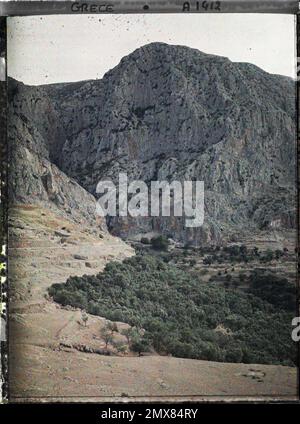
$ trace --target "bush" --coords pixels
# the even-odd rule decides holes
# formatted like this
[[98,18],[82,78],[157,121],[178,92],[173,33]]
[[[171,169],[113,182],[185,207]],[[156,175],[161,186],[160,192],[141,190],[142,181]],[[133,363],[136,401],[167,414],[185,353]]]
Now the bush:
[[112,343],[114,348],[118,351],[116,352],[122,353],[126,353],[127,351],[127,346],[123,343],[119,341],[117,341]]
[[241,348],[229,348],[226,352],[226,357],[225,355],[226,362],[238,363],[242,362],[243,356],[243,352]]
[[261,258],[261,261],[264,262],[269,262],[273,260],[274,258],[274,254],[272,250],[268,249],[265,253]]
[[151,245],[153,249],[166,251],[168,250],[169,242],[168,238],[163,235],[159,235],[161,236],[153,237],[151,240]]
[[131,349],[135,352],[137,352],[140,356],[142,352],[148,352],[150,349],[150,342],[147,338],[137,336],[133,338],[131,345]]
[[115,322],[110,322],[107,324],[107,328],[113,333],[114,332],[118,332],[118,330],[117,323]]
[[203,259],[203,264],[207,265],[211,265],[213,262],[213,260],[211,256],[208,256]]
[[141,243],[147,245],[151,244],[150,243],[150,240],[148,238],[144,237],[141,238]]
[[193,344],[185,342],[178,341],[174,341],[169,347],[169,351],[172,355],[176,357],[189,358],[193,358],[197,357]]

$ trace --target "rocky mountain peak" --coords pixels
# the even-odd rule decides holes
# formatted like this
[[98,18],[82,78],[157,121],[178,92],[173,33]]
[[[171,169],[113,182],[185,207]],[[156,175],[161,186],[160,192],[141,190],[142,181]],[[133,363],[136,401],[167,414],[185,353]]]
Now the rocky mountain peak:
[[180,61],[182,62],[192,57],[193,56],[197,58],[197,60],[201,59],[203,60],[211,58],[217,58],[225,60],[229,59],[205,53],[193,48],[181,45],[172,45],[167,43],[161,42],[152,42],[138,48],[127,56],[122,58],[121,63],[131,60],[143,59],[152,57],[154,61],[165,59],[167,61]]
[[134,220],[114,219],[109,221],[111,231],[123,236],[152,231],[162,232],[178,239],[200,243],[228,237],[244,228],[265,228],[275,220],[282,226],[293,226],[294,206],[293,201],[295,168],[293,164],[295,156],[295,85],[291,79],[269,74],[253,65],[230,62],[227,58],[210,55],[185,46],[175,46],[156,42],[141,47],[122,59],[116,67],[106,73],[102,79],[46,86],[14,88],[12,95],[11,127],[17,141],[49,159],[94,196],[98,180],[105,178],[117,180],[119,172],[127,172],[129,180],[140,179],[148,183],[153,180],[204,180],[206,216],[204,228],[187,232],[178,219],[162,219]]

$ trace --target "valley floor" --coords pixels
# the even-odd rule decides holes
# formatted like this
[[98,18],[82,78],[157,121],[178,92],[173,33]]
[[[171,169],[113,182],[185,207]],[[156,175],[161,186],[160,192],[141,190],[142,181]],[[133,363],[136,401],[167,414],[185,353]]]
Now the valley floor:
[[[12,228],[10,235],[9,263],[10,283],[10,361],[9,368],[11,401],[21,402],[28,401],[101,401],[113,396],[115,400],[129,398],[166,397],[174,400],[186,398],[226,398],[230,397],[245,398],[295,398],[297,387],[297,369],[281,366],[221,363],[152,355],[142,357],[134,356],[109,356],[92,353],[95,349],[103,347],[103,342],[99,337],[100,330],[106,321],[103,317],[89,316],[87,326],[82,325],[81,310],[61,307],[46,296],[46,290],[53,282],[62,283],[71,275],[95,274],[103,269],[106,263],[112,260],[121,260],[134,254],[134,250],[119,239],[106,234],[97,235],[90,232],[86,227],[75,224],[39,207],[27,205],[14,208],[10,213]],[[118,323],[119,328],[127,325]]]

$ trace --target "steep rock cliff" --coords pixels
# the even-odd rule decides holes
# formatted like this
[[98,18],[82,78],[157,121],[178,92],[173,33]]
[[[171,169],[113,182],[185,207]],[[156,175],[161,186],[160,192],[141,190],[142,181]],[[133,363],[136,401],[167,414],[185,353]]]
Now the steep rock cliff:
[[295,85],[291,79],[267,73],[252,64],[234,63],[226,58],[209,55],[184,46],[173,46],[161,43],[153,43],[138,49],[125,58],[113,69],[106,73],[102,79],[37,87],[28,87],[11,81],[12,128],[16,144],[29,144],[31,149],[51,161],[94,196],[98,180],[110,178],[117,182],[119,172],[126,172],[130,180],[139,179],[149,183],[154,180],[203,180],[205,187],[205,220],[202,228],[186,229],[182,218],[108,218],[109,229],[114,233],[125,237],[144,232],[162,232],[180,240],[204,243],[228,238],[247,229],[262,229],[273,225],[290,228],[294,226],[295,158]]

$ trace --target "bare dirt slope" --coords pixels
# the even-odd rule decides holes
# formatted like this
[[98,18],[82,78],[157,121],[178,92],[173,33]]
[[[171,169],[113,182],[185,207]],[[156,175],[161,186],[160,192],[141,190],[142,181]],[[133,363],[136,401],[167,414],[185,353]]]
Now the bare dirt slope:
[[[296,396],[296,369],[278,366],[218,363],[160,356],[156,355],[140,357],[129,355],[124,356],[99,354],[94,351],[104,349],[104,343],[99,333],[106,320],[102,318],[90,315],[86,327],[82,322],[80,310],[61,307],[47,298],[46,289],[55,282],[64,282],[71,275],[94,274],[102,270],[106,263],[112,260],[121,260],[135,252],[119,239],[104,233],[97,236],[90,231],[37,206],[23,205],[9,211],[13,226],[10,232],[9,269],[11,278],[10,283],[10,393],[12,401],[81,401],[85,400],[98,401],[111,397],[120,398],[168,397],[173,399],[192,398],[209,396],[220,397],[227,396],[273,398]],[[119,329],[127,324],[118,323]]]

